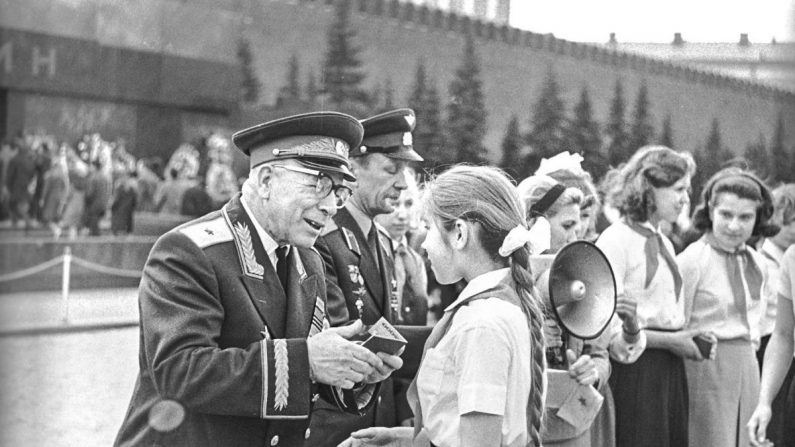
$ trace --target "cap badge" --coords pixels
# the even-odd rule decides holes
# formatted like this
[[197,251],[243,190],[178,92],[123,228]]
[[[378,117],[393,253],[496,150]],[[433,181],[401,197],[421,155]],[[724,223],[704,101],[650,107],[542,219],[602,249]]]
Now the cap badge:
[[415,123],[415,116],[410,114],[406,115],[404,115],[404,118],[411,128],[412,127],[413,127]]
[[412,135],[410,132],[405,132],[403,135],[402,145],[406,146],[410,146],[413,144],[413,140]]

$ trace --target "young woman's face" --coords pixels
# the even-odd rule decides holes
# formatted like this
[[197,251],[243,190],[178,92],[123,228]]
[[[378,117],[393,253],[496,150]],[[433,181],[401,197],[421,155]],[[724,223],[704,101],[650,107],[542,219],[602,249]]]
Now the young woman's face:
[[591,206],[581,207],[580,210],[580,223],[579,228],[577,232],[577,239],[583,240],[587,239],[590,232],[594,229],[595,225],[597,206],[595,205],[589,205]]
[[456,282],[461,279],[461,275],[456,273],[452,262],[453,252],[448,236],[447,232],[439,228],[435,220],[427,216],[424,220],[427,230],[427,234],[424,241],[421,246],[426,250],[431,264],[431,267],[437,281],[441,284],[451,284]]
[[714,206],[710,206],[710,217],[712,221],[712,232],[720,245],[725,249],[732,250],[740,246],[750,238],[756,222],[758,202],[754,200],[742,198],[733,193],[724,192],[717,195],[714,199]]
[[581,211],[579,205],[575,203],[562,207],[555,215],[548,218],[550,224],[551,230],[550,250],[555,253],[568,243],[577,240],[579,231],[581,227],[580,216]]
[[687,175],[681,179],[669,187],[653,188],[655,210],[650,218],[653,223],[661,221],[666,221],[670,223],[675,223],[683,208],[689,201],[690,178]]

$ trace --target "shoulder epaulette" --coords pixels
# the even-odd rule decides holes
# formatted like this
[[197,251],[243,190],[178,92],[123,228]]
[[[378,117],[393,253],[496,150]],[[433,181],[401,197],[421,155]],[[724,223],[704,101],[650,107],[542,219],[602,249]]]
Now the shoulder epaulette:
[[362,253],[357,240],[353,231],[345,227],[341,227],[340,229],[348,249],[354,252],[358,255],[361,255]]
[[198,247],[203,249],[221,243],[231,241],[233,237],[232,233],[223,217],[219,215],[218,217],[211,219],[188,224],[178,230],[194,242]]

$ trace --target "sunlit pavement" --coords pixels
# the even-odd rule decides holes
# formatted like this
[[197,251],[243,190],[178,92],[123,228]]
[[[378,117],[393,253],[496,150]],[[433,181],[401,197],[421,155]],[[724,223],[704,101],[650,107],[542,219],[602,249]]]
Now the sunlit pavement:
[[65,304],[56,292],[8,294],[0,295],[0,433],[0,446],[110,446],[121,423],[132,392],[138,369],[137,361],[138,341],[136,290],[132,289],[103,289],[91,291],[77,291],[70,295],[68,321],[64,324]]

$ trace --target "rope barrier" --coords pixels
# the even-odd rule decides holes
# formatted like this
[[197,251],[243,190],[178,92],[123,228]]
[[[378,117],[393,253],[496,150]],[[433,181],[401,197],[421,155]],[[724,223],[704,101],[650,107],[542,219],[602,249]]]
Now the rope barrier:
[[75,257],[72,257],[72,262],[81,266],[89,270],[104,274],[134,278],[139,278],[142,276],[142,272],[138,270],[122,269],[112,267],[108,267],[79,258]]
[[60,255],[55,258],[40,264],[21,270],[2,275],[0,275],[0,283],[14,280],[33,275],[58,265],[63,262],[64,256]]
[[[141,278],[142,272],[138,270],[124,269],[109,267],[79,258],[72,256],[71,259],[72,262],[92,271],[103,274],[133,278]],[[34,266],[21,270],[2,275],[0,275],[0,283],[15,280],[34,275],[60,264],[64,261],[64,254],[57,257]]]

